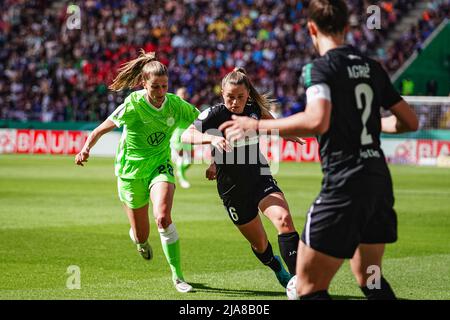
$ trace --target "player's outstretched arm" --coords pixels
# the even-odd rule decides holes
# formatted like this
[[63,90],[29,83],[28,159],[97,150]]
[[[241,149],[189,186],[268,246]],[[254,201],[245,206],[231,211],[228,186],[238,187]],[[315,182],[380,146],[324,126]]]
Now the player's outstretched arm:
[[284,137],[294,136],[321,135],[328,131],[330,122],[331,108],[331,101],[324,99],[316,99],[309,103],[308,103],[304,111],[282,119],[260,121],[258,129],[261,130],[266,130],[277,129],[280,135]]
[[83,163],[88,161],[90,150],[103,135],[113,130],[116,126],[111,120],[107,119],[101,124],[92,131],[88,137],[82,149],[75,157],[75,163],[78,165],[84,166]]
[[183,133],[181,137],[181,139],[182,143],[189,144],[210,144],[211,142],[209,135],[204,134],[197,130],[194,125],[190,125]]
[[388,117],[382,118],[382,132],[391,134],[408,132],[412,131],[416,131],[418,128],[418,120],[416,115],[414,111],[406,101],[402,100],[396,104],[392,107],[390,109],[393,115]]
[[[286,140],[301,144],[302,145],[306,144],[306,142],[303,138],[295,136],[287,136],[283,138],[287,139]],[[277,118],[273,117],[271,113],[269,111],[266,115],[266,113],[262,114],[261,119],[275,119]]]
[[282,137],[317,135],[321,135],[328,131],[330,122],[331,108],[331,101],[324,99],[316,99],[307,105],[305,111],[282,119],[264,120],[257,120],[246,117],[240,117],[233,115],[232,120],[223,123],[218,130],[225,132],[225,136],[229,139],[236,140],[243,138],[246,130],[264,131],[270,134],[274,134],[273,129]]
[[227,140],[223,137],[207,134],[209,133],[203,133],[197,130],[193,124],[182,134],[181,140],[183,143],[190,144],[210,144],[217,148],[220,151],[227,151],[227,152],[231,151],[231,146]]

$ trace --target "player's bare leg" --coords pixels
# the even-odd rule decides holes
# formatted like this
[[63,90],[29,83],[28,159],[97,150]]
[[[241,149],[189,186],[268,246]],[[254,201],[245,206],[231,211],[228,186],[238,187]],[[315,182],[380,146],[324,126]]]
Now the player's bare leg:
[[268,241],[267,235],[264,229],[261,219],[260,219],[259,215],[248,223],[241,225],[237,225],[239,230],[250,243],[254,251],[261,253],[265,251],[267,247]]
[[341,266],[344,260],[333,257],[322,253],[309,247],[300,240],[297,262],[297,292],[299,297],[305,299],[330,299],[327,291],[332,279]]
[[277,230],[279,234],[295,232],[295,228],[290,214],[288,205],[286,200],[283,194],[279,192],[270,194],[261,200],[259,204],[259,208],[264,215],[269,218]]
[[[385,244],[360,244],[355,252],[354,256],[350,261],[352,271],[361,289],[368,299],[381,299],[385,300],[396,299],[395,295],[386,279],[382,275],[381,267],[382,265],[382,259],[385,248]],[[369,286],[369,281],[372,286]]]
[[148,260],[152,259],[153,255],[152,249],[148,242],[149,233],[150,229],[148,213],[148,204],[143,207],[137,209],[133,209],[124,204],[124,208],[129,220],[131,228],[129,233],[130,237],[135,244],[136,242],[138,252],[141,254],[144,259]]
[[289,271],[293,276],[296,272],[297,250],[298,250],[299,236],[295,229],[292,218],[290,213],[288,204],[282,192],[277,192],[270,194],[261,200],[259,204],[260,209],[266,217],[270,219],[278,232],[278,242],[281,255],[289,270]]

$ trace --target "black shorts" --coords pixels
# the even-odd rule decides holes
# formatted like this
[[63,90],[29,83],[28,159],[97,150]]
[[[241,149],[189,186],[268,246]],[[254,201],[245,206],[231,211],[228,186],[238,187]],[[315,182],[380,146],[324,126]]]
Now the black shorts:
[[242,225],[247,223],[254,219],[258,215],[259,211],[258,205],[260,201],[268,195],[275,192],[282,192],[280,188],[278,187],[275,179],[269,175],[264,176],[260,176],[258,180],[252,185],[234,185],[232,186],[222,194],[219,194],[223,202],[223,204],[232,222],[237,225]]
[[394,198],[392,193],[381,195],[353,195],[329,196],[322,194],[318,197],[309,210],[302,236],[302,240],[305,244],[318,251],[337,258],[348,259],[352,258],[356,249],[359,244],[371,244],[392,243],[397,240],[397,217],[394,208]]

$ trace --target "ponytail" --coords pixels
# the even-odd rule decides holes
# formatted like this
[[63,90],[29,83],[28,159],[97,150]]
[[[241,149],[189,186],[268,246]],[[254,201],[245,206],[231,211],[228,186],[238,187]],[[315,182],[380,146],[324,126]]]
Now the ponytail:
[[250,99],[260,108],[262,116],[271,117],[269,110],[272,105],[276,104],[276,100],[270,98],[268,94],[260,94],[253,85],[248,77],[246,72],[244,68],[235,68],[232,72],[228,73],[222,80],[222,89],[228,83],[236,85],[244,84],[248,90]]
[[156,60],[156,54],[152,52],[147,53],[141,48],[138,58],[125,63],[118,69],[119,73],[108,88],[114,91],[119,91],[125,89],[130,89],[136,87],[144,81],[149,79],[150,75],[159,76],[168,76],[168,72],[167,67],[160,62]]

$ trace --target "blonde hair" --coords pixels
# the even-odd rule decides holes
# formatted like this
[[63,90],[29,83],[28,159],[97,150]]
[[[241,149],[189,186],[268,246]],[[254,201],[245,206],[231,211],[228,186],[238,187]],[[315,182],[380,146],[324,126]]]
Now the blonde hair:
[[119,69],[119,73],[108,88],[114,91],[119,91],[125,89],[130,89],[135,87],[147,80],[152,76],[168,76],[168,70],[166,66],[160,62],[156,60],[156,52],[151,52],[147,53],[141,48],[140,54],[137,58],[123,64]]
[[277,105],[276,100],[272,99],[266,94],[260,94],[255,88],[251,82],[244,68],[235,68],[232,72],[228,73],[222,80],[221,85],[223,89],[227,84],[238,85],[244,84],[249,92],[250,99],[260,108],[262,115],[269,116],[271,115],[269,111],[272,105]]

